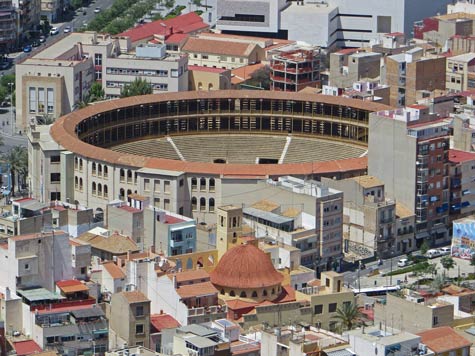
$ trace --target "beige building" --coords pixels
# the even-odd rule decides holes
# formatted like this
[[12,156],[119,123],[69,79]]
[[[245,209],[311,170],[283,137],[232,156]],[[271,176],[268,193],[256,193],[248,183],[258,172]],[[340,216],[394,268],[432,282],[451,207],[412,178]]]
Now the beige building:
[[145,295],[138,291],[130,291],[126,292],[115,293],[111,296],[109,320],[110,336],[110,348],[123,347],[125,344],[129,346],[140,346],[149,347],[150,339],[150,301]]
[[189,82],[188,86],[189,90],[193,91],[198,90],[220,90],[231,89],[232,84],[231,79],[231,71],[226,69],[218,68],[207,67],[201,66],[192,65],[188,66],[189,74]]
[[446,302],[433,299],[426,299],[418,294],[405,290],[403,295],[387,294],[386,303],[376,303],[374,306],[374,319],[375,325],[379,325],[379,323],[388,324],[397,329],[414,333],[441,326],[450,326],[454,319],[454,305]]
[[470,74],[475,74],[475,53],[468,53],[464,54],[461,54],[457,56],[449,57],[447,58],[446,79],[446,87],[448,91],[455,92],[465,91],[475,87],[475,83],[471,77],[470,79]]
[[352,87],[354,83],[363,79],[372,79],[380,77],[381,60],[382,56],[380,53],[368,52],[363,52],[356,50],[343,50],[341,51],[330,54],[330,85],[342,88]]
[[202,38],[190,37],[182,49],[183,52],[188,54],[188,61],[190,65],[227,69],[233,69],[238,67],[256,63],[264,56],[263,49],[254,43],[246,43],[227,41],[226,42]]

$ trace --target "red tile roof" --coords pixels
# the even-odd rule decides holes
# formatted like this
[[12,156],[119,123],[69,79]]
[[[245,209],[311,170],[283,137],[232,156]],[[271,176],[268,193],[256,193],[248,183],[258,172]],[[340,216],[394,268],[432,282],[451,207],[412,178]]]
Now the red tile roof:
[[390,33],[386,33],[385,36],[404,36],[404,33],[398,32],[394,32]]
[[448,160],[453,163],[458,163],[475,160],[475,153],[473,152],[468,152],[460,150],[452,149],[449,150]]
[[217,295],[218,291],[211,282],[205,282],[201,283],[197,283],[180,286],[176,291],[181,298],[192,298],[196,297],[213,295]]
[[116,279],[121,279],[126,277],[126,275],[121,268],[117,266],[114,262],[110,261],[106,262],[105,262],[102,264],[104,268],[111,277],[111,278]]
[[190,37],[186,43],[182,48],[182,51],[194,53],[194,52],[205,53],[234,56],[245,57],[251,55],[252,51],[258,46],[252,43],[230,42],[223,43],[222,41],[218,40],[213,40],[202,38]]
[[204,279],[208,281],[210,277],[208,272],[206,270],[202,269],[198,269],[196,270],[192,270],[180,272],[173,274],[168,274],[169,279],[173,279],[173,277],[176,277],[176,280],[177,284],[181,284],[185,282],[192,281],[194,281]]
[[164,36],[171,33],[171,35],[178,33],[190,33],[201,30],[207,29],[209,26],[203,22],[202,18],[194,12],[189,13],[165,20],[158,20],[147,24],[141,25],[121,33],[117,36],[125,36],[130,37],[131,41],[135,42],[149,38],[151,38],[155,35],[160,35]]
[[189,34],[175,33],[172,34],[166,38],[165,43],[168,44],[172,44],[181,43],[187,40],[189,36]]
[[56,284],[61,291],[66,294],[74,293],[79,292],[88,292],[88,287],[78,280],[64,280],[56,282]]
[[275,269],[269,256],[257,247],[251,244],[245,244],[231,248],[225,253],[219,261],[217,266],[210,274],[212,283],[221,287],[238,288],[246,289],[251,288],[264,288],[279,285],[283,280],[283,276]]
[[439,354],[447,352],[452,351],[458,350],[466,347],[470,347],[472,343],[455,332],[451,327],[446,326],[430,329],[416,334],[422,337],[421,341],[428,346],[428,348]]
[[28,355],[40,352],[42,352],[41,348],[35,341],[31,340],[25,340],[27,341],[23,341],[13,342],[13,346],[18,356]]
[[425,105],[414,104],[412,105],[407,106],[410,108],[417,109],[421,110],[426,109],[429,107]]
[[157,332],[161,332],[163,329],[167,329],[174,328],[181,326],[179,322],[170,315],[168,314],[153,314],[150,318],[151,325],[155,328]]
[[188,68],[189,70],[196,71],[209,72],[218,73],[222,73],[228,71],[227,69],[220,68],[208,67],[193,65],[189,65]]
[[127,205],[123,205],[118,208],[121,209],[125,211],[133,213],[140,212],[141,210]]

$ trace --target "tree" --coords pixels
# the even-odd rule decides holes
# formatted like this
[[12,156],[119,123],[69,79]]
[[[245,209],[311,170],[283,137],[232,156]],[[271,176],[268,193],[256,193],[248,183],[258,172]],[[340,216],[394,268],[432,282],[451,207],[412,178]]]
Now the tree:
[[270,89],[270,67],[268,66],[264,66],[264,67],[259,69],[255,71],[251,74],[251,78],[250,81],[249,79],[247,84],[262,88],[267,90]]
[[71,7],[72,5],[73,9],[77,9],[83,6],[83,1],[81,0],[72,0],[71,3]]
[[475,266],[475,254],[473,254],[471,255],[470,264],[471,266]]
[[450,256],[443,256],[440,261],[444,269],[444,276],[445,274],[445,270],[449,270],[455,267],[455,263],[454,259]]
[[54,123],[55,120],[53,116],[45,113],[41,117],[37,117],[37,124],[40,125],[49,125],[53,123]]
[[420,247],[420,251],[422,255],[425,255],[429,249],[429,246],[426,241],[423,241],[422,245]]
[[89,102],[101,101],[102,100],[105,98],[105,92],[103,88],[102,87],[101,83],[97,82],[94,82],[91,86],[89,92],[88,97],[89,95]]
[[21,146],[14,146],[12,149],[3,155],[3,160],[9,165],[11,180],[11,190],[13,195],[15,191],[15,177],[18,175],[19,178],[25,179],[28,172],[28,152],[26,148]]
[[124,86],[121,91],[121,98],[128,97],[142,95],[151,94],[152,92],[152,88],[151,83],[148,82],[140,77],[138,77],[131,83]]
[[431,284],[431,287],[439,293],[444,286],[445,282],[445,278],[441,275],[437,275],[434,279]]
[[13,93],[15,90],[15,74],[5,74],[7,75],[3,75],[0,80],[0,85],[6,88],[10,91],[9,84],[10,83],[12,83],[13,84],[11,89]]
[[342,308],[337,308],[335,317],[333,318],[338,319],[343,328],[347,330],[351,330],[358,325],[361,321],[362,314],[359,310],[357,305],[354,303],[343,303]]

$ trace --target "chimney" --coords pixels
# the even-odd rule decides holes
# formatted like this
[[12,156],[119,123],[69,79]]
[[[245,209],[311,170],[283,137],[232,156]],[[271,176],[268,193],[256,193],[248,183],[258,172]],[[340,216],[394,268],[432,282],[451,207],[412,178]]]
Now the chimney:
[[174,274],[173,279],[173,285],[176,290],[177,287],[176,274],[175,276]]
[[132,250],[131,252],[130,248],[127,252],[127,260],[129,260],[130,262],[131,254]]
[[155,254],[155,246],[153,245],[152,244],[149,248],[149,253],[151,254]]
[[11,292],[9,287],[6,287],[5,290],[5,300],[7,301],[11,299]]

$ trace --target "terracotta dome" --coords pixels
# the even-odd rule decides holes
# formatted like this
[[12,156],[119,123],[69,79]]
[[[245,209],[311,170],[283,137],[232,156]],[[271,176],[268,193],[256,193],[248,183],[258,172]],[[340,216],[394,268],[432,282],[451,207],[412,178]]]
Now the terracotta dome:
[[210,273],[211,281],[213,284],[224,287],[245,289],[258,288],[265,288],[282,284],[283,277],[274,267],[269,256],[257,247],[251,244],[244,244],[235,247],[227,251],[222,257],[213,272]]

